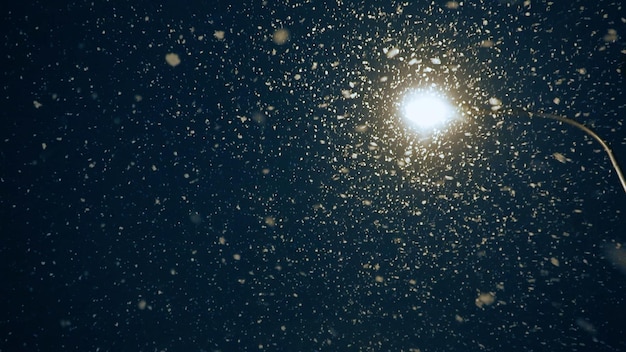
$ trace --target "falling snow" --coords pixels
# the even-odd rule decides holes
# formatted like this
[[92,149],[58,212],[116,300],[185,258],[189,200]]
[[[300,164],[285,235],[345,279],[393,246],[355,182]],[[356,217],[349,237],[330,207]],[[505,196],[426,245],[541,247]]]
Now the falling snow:
[[[291,351],[626,351],[626,312],[625,195],[607,154],[594,138],[558,119],[542,118],[538,111],[579,121],[603,137],[622,163],[626,163],[624,6],[618,1],[537,2],[528,0],[355,2],[295,0],[156,4],[72,2],[60,7],[45,3],[11,3],[4,12],[4,107],[0,174],[3,241],[0,256],[5,269],[3,327],[0,350]],[[417,133],[402,117],[405,98],[417,90],[433,90],[452,107],[456,118],[432,132]],[[420,105],[413,113],[435,111]]]

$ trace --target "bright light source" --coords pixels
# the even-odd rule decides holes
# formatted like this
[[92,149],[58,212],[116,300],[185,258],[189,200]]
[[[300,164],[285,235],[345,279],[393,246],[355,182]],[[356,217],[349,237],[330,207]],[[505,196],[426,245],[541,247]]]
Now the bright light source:
[[403,117],[411,127],[423,132],[431,131],[440,128],[447,122],[454,117],[454,109],[438,94],[434,92],[418,92],[409,93],[403,100],[401,110]]

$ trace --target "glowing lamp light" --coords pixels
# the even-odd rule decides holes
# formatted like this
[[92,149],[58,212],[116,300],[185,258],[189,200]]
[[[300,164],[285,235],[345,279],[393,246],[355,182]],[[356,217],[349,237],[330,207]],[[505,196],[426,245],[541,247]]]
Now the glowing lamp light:
[[403,118],[407,121],[410,126],[422,132],[426,132],[435,130],[443,126],[454,117],[454,110],[448,102],[441,96],[433,92],[415,92],[406,96],[401,106]]

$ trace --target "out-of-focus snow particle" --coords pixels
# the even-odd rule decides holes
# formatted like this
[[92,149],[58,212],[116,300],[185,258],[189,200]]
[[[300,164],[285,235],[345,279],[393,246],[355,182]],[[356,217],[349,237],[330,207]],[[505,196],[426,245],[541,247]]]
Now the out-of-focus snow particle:
[[484,40],[480,43],[480,47],[486,48],[490,48],[494,46],[494,42],[491,40]]
[[397,48],[391,48],[390,50],[384,49],[386,50],[386,54],[387,58],[392,58],[399,54],[400,52],[401,51]]
[[619,244],[616,245],[608,245],[604,247],[604,251],[606,255],[607,260],[608,260],[619,270],[626,275],[626,250]]
[[475,303],[477,307],[481,308],[484,306],[488,306],[494,303],[495,301],[495,294],[489,292],[487,293],[482,293],[476,298]]
[[264,220],[265,224],[270,227],[274,227],[276,224],[275,218],[271,216],[266,216]]
[[445,6],[447,6],[445,7],[451,10],[455,10],[458,9],[460,5],[459,2],[455,1],[448,1]]
[[550,258],[550,260],[551,264],[557,267],[561,266],[560,265],[560,261],[557,258],[554,257]]
[[36,109],[39,109],[42,105],[41,103],[35,100],[34,102],[33,100],[33,104]]
[[493,106],[497,105],[501,105],[502,104],[501,100],[497,99],[499,98],[491,97],[489,100],[489,104]]
[[576,323],[581,329],[590,334],[595,334],[597,330],[596,329],[593,325],[593,324],[583,318],[577,318],[576,321]]
[[563,154],[556,152],[551,155],[558,161],[562,163],[567,163],[565,162],[572,161],[563,155]]
[[143,299],[139,301],[137,305],[139,310],[145,310],[147,307],[147,302]]
[[440,65],[441,63],[441,59],[437,57],[435,57],[430,59],[431,63],[435,65]]
[[606,34],[604,35],[603,40],[608,43],[610,43],[614,42],[618,40],[618,35],[616,30],[614,29],[608,29]]
[[560,98],[556,97],[553,99],[553,102],[555,105],[559,105],[560,103]]
[[283,45],[287,43],[290,39],[290,33],[287,29],[281,28],[282,29],[277,29],[273,34],[272,38],[273,42],[277,45]]
[[492,96],[489,100],[489,104],[491,105],[491,110],[495,111],[500,109],[501,107],[502,109],[502,102],[500,99],[493,97]]
[[362,133],[367,131],[368,130],[368,126],[364,124],[362,125],[357,125],[359,126],[355,127],[355,131],[359,133]]
[[194,213],[190,215],[190,221],[194,224],[198,225],[198,224],[202,223],[202,219],[201,215],[197,213]]
[[224,40],[225,35],[225,31],[217,30],[213,32],[215,33],[213,34],[216,39],[222,41],[220,40]]
[[166,62],[171,66],[174,67],[178,66],[181,62],[179,55],[175,53],[167,53],[165,57]]
[[263,113],[259,112],[256,112],[252,114],[252,120],[259,124],[262,124],[266,122],[266,117]]

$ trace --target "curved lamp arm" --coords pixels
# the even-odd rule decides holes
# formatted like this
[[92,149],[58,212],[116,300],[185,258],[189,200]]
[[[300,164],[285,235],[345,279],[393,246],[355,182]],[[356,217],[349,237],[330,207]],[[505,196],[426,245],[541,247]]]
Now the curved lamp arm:
[[532,118],[534,115],[544,118],[556,120],[566,123],[579,129],[586,133],[600,143],[608,156],[623,188],[626,194],[626,179],[620,167],[616,158],[607,143],[592,130],[584,125],[576,121],[566,117],[549,113],[537,112],[531,112],[520,109],[513,109],[512,112],[525,114]]

